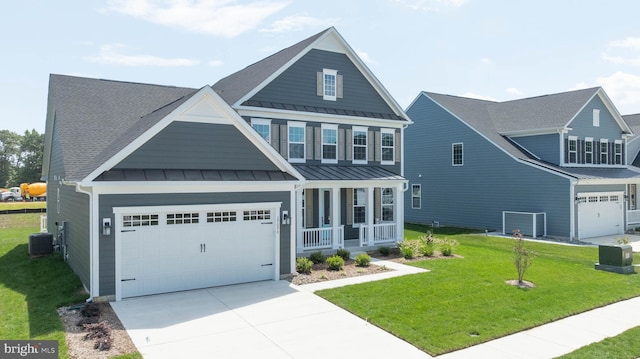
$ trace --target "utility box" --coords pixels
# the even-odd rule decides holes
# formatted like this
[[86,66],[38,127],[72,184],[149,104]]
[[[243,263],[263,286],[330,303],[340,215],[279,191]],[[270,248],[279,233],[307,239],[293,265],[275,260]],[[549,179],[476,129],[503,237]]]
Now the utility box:
[[36,256],[49,254],[53,253],[53,235],[49,233],[36,233],[29,236],[29,241],[28,250],[30,256]]
[[632,249],[631,245],[621,245],[615,246],[603,245],[599,245],[599,263],[595,263],[595,269],[613,272],[616,273],[625,274],[634,273]]

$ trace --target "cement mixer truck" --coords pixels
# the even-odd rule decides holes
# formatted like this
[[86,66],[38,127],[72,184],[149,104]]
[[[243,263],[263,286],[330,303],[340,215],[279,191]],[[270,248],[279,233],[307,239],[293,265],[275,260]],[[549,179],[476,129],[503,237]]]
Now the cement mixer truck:
[[26,183],[22,183],[19,187],[11,187],[9,191],[0,193],[0,201],[34,201],[39,200],[43,201],[46,200],[46,183],[34,183],[30,184]]

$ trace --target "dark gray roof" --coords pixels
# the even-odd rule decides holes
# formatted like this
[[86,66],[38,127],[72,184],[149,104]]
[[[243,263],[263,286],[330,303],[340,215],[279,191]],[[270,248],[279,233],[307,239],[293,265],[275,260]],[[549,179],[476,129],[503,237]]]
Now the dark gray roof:
[[224,78],[215,83],[212,87],[228,104],[232,105],[255,88],[311,44],[331,28],[329,28],[323,31],[297,43],[274,54]]
[[632,179],[632,178],[636,179],[640,178],[640,170],[635,170],[631,167],[627,168],[609,168],[587,167],[561,167],[553,164],[540,162],[541,161],[529,161],[536,164],[578,179]]
[[386,180],[395,181],[400,180],[404,180],[405,178],[378,166],[341,166],[319,165],[293,165],[306,180],[313,181],[347,181]]
[[242,103],[243,106],[251,106],[265,108],[270,108],[286,110],[319,113],[334,115],[354,116],[380,119],[384,119],[406,121],[403,117],[394,114],[384,113],[377,113],[365,111],[349,110],[332,108],[313,106],[299,105],[270,102],[251,100],[249,100]]
[[624,120],[631,129],[634,135],[630,138],[636,138],[640,133],[640,114],[633,114],[629,115],[626,115],[622,116]]
[[53,120],[59,139],[66,180],[80,181],[143,132],[159,121],[165,113],[195,93],[196,89],[84,78],[52,74],[50,78],[49,91],[49,106],[47,120],[47,131],[53,131]]
[[106,171],[96,178],[96,181],[296,181],[297,179],[286,172],[276,171],[235,170],[191,170],[169,169],[147,169],[143,170],[129,169],[122,169],[120,170],[112,170]]

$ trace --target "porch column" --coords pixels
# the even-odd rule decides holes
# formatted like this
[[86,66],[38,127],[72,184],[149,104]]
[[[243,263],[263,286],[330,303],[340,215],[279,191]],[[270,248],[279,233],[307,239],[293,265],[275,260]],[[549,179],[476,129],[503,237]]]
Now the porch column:
[[303,217],[303,213],[302,209],[303,207],[302,203],[304,198],[302,189],[298,189],[300,190],[295,191],[296,197],[296,205],[295,212],[296,210],[295,216],[296,220],[294,221],[296,228],[295,230],[296,234],[296,250],[299,254],[303,249],[303,234],[302,230],[305,222],[305,218]]
[[340,188],[332,188],[331,191],[332,196],[331,201],[331,215],[332,237],[332,243],[333,249],[336,249],[344,247],[342,239],[340,235],[339,227],[341,222],[340,203]]
[[400,242],[404,240],[404,200],[405,192],[403,192],[403,184],[399,184],[394,190],[394,220],[396,224],[396,242]]
[[375,203],[374,200],[374,187],[367,187],[366,192],[367,190],[367,201],[366,220],[367,232],[366,230],[367,236],[367,246],[374,246],[374,228],[373,224],[375,224],[374,217],[375,208],[374,210]]

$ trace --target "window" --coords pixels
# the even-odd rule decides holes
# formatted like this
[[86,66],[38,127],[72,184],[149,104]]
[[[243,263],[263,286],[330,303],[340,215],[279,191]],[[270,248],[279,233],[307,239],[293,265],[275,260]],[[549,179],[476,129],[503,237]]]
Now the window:
[[288,157],[290,162],[305,162],[305,124],[297,122],[288,122]]
[[365,188],[357,188],[353,190],[354,199],[353,197],[353,223],[354,225],[358,224],[362,224],[366,222],[366,204],[367,194]]
[[600,118],[599,113],[600,115],[600,110],[598,109],[593,109],[593,126],[595,127],[599,127],[600,122]]
[[208,212],[207,215],[207,223],[231,222],[236,222],[237,217],[236,211],[220,211],[216,212]]
[[252,117],[251,121],[251,125],[269,144],[271,141],[271,135],[270,131],[271,127],[271,120],[265,119],[253,119]]
[[620,140],[615,140],[614,145],[614,160],[616,165],[621,165],[622,163],[622,141]]
[[338,163],[337,154],[337,134],[338,126],[329,124],[322,124],[321,128],[322,132],[322,163]]
[[268,220],[271,219],[271,211],[269,210],[245,210],[247,211],[243,211],[243,220],[246,221]]
[[382,188],[381,195],[381,202],[382,222],[389,222],[394,220],[393,216],[394,208],[393,209],[394,203],[394,199],[393,188]]
[[601,139],[600,142],[600,163],[603,164],[608,164],[608,140],[606,139]]
[[167,219],[166,221],[167,225],[180,224],[195,224],[199,223],[199,213],[176,213],[174,214],[167,214]]
[[337,97],[337,71],[329,69],[323,69],[323,99],[326,100],[336,101]]
[[364,127],[353,127],[352,132],[353,140],[352,138],[353,148],[353,164],[367,164],[367,138],[368,128]]
[[159,223],[158,218],[160,217],[156,214],[144,214],[142,215],[127,215],[123,216],[123,227],[129,227],[150,226],[157,226]]
[[393,165],[395,160],[394,156],[395,154],[395,149],[394,145],[395,139],[395,131],[392,129],[381,129],[381,164],[386,165]]
[[567,162],[570,163],[577,163],[577,137],[571,135],[568,139],[568,157]]
[[585,138],[584,146],[585,150],[585,163],[589,164],[593,163],[593,138]]
[[455,143],[453,144],[452,145],[452,165],[455,166],[462,166],[463,164],[463,143]]
[[412,208],[415,209],[420,209],[421,207],[421,185],[419,184],[413,184],[412,187],[412,193],[411,191],[412,199]]

